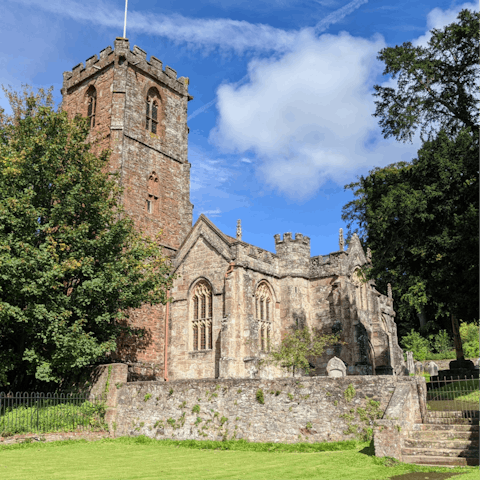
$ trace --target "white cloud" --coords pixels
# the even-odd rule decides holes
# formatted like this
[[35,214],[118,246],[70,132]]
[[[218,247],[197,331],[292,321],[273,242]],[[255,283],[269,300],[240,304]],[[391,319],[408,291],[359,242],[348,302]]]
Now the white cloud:
[[[167,15],[129,11],[127,23],[127,33],[132,30],[141,33],[166,37],[173,42],[187,44],[192,48],[202,48],[207,51],[213,49],[232,50],[239,54],[249,51],[264,52],[283,52],[288,51],[302,33],[302,30],[286,30],[259,23],[257,24],[225,18],[210,19],[194,18],[185,17],[179,14]],[[38,7],[48,12],[82,22],[92,23],[106,27],[115,28],[120,32],[123,27],[123,11],[110,3],[103,1],[95,2],[87,0],[83,2],[78,2],[74,0],[16,0],[21,4]],[[315,28],[322,31],[354,11],[369,0],[353,0],[345,6],[333,12],[320,21]]]
[[[376,120],[372,115],[375,109],[372,87],[384,67],[376,59],[378,52],[386,46],[381,35],[371,39],[355,38],[344,32],[334,35],[314,36],[311,30],[304,30],[290,51],[275,59],[250,61],[248,68],[248,80],[239,84],[222,84],[217,91],[217,107],[219,114],[216,127],[211,131],[210,140],[225,151],[252,152],[258,157],[258,169],[267,183],[289,197],[301,200],[313,195],[328,178],[339,184],[351,181],[355,174],[364,173],[375,165],[381,167],[397,161],[408,161],[415,157],[421,143],[416,136],[411,145],[383,139]],[[464,4],[444,12],[436,7],[427,17],[427,29],[440,28],[454,21],[462,8],[474,8],[473,4]],[[390,79],[382,85],[396,87],[396,80]],[[423,45],[427,34],[414,41]]]
[[443,10],[437,7],[428,13],[427,18],[426,33],[411,42],[413,45],[426,47],[431,37],[430,31],[434,28],[439,30],[448,25],[456,21],[459,12],[464,9],[470,9],[468,10],[478,11],[478,4],[472,3],[464,3],[445,10]]
[[209,139],[222,149],[239,152],[252,151],[259,159],[259,170],[267,183],[292,198],[303,199],[313,195],[328,178],[340,183],[348,182],[354,173],[373,165],[382,165],[400,160],[400,154],[415,152],[410,145],[388,150],[392,143],[383,142],[385,148],[377,146],[379,133],[376,120],[372,116],[374,106],[371,93],[374,80],[383,68],[376,59],[377,52],[386,45],[381,35],[371,39],[355,38],[344,32],[337,35],[322,35],[319,39],[308,32],[304,32],[293,50],[279,59],[253,60],[248,65],[249,81],[239,86],[227,84],[220,86],[217,92],[218,122]]

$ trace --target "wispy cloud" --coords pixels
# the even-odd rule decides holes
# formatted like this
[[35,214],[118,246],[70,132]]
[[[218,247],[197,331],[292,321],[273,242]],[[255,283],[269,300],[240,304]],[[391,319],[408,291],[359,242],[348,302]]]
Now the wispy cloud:
[[201,107],[195,110],[192,114],[188,116],[187,121],[189,121],[194,118],[201,113],[202,113],[205,111],[216,102],[216,99],[213,99],[213,100],[209,102]]
[[[186,44],[193,48],[232,50],[239,54],[249,51],[262,52],[284,52],[290,50],[299,38],[303,30],[286,30],[259,23],[255,24],[249,22],[223,18],[212,19],[190,18],[177,14],[171,15],[144,13],[137,11],[130,11],[128,15],[127,32],[131,31],[164,37],[175,43],[181,43]],[[81,3],[74,0],[17,0],[18,3],[36,7],[48,12],[82,22],[94,23],[109,28],[115,28],[121,31],[123,24],[123,11],[110,3],[101,1],[94,3],[90,0]],[[317,33],[323,32],[331,25],[339,21],[369,0],[354,0],[343,7],[330,14],[314,27]]]
[[350,2],[350,3],[326,16],[325,18],[318,22],[314,29],[317,34],[327,30],[330,25],[337,23],[364,4],[369,2],[366,0],[354,0]]

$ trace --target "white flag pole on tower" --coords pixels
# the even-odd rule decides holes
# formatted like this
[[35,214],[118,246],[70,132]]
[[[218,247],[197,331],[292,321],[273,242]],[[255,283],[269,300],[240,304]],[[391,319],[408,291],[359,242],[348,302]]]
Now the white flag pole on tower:
[[126,38],[126,30],[127,14],[128,0],[126,0],[125,3],[125,10],[124,27],[123,38]]

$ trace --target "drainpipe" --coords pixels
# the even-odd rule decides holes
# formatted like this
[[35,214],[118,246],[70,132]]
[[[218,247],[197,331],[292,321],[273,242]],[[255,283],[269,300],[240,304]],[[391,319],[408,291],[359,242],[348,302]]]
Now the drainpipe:
[[[166,307],[165,324],[165,335],[164,356],[164,380],[168,382],[168,333],[169,311],[169,303],[171,303],[167,301]],[[167,300],[169,296],[169,290],[167,290]]]
[[227,278],[228,274],[233,272],[234,266],[236,264],[232,261],[229,265],[229,267],[226,273],[225,274],[225,278]]

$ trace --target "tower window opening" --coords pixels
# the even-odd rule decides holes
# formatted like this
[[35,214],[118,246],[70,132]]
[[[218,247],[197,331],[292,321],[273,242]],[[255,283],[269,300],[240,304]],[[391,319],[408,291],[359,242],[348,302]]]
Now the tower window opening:
[[160,103],[158,91],[154,88],[149,90],[149,93],[146,100],[146,115],[145,126],[146,130],[156,135],[158,131],[159,111],[159,107]]
[[151,200],[147,200],[146,203],[147,211],[148,213],[152,213],[152,202]]
[[87,117],[89,118],[89,122],[90,128],[91,128],[95,127],[96,121],[96,91],[95,87],[91,86],[87,91]]

